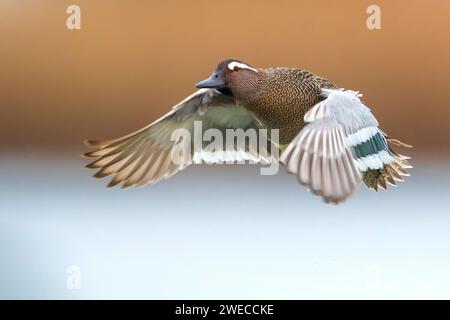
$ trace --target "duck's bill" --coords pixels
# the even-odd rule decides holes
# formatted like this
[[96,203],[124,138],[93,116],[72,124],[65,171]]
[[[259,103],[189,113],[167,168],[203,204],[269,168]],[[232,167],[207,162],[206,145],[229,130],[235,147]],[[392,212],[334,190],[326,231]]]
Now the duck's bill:
[[209,78],[198,83],[196,85],[197,88],[208,88],[221,89],[225,87],[225,81],[220,73],[214,72]]

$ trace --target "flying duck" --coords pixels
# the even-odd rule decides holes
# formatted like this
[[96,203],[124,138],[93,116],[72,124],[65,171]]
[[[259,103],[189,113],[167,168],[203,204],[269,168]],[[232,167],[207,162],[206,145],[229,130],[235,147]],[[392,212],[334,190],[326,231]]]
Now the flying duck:
[[[177,104],[164,116],[138,131],[114,140],[98,141],[86,140],[86,145],[97,150],[86,153],[87,158],[96,158],[85,167],[98,170],[94,177],[101,178],[111,175],[110,187],[120,184],[124,187],[141,186],[169,177],[193,163],[196,158],[212,163],[228,160],[251,160],[261,163],[277,160],[304,185],[315,194],[320,196],[327,202],[338,203],[348,198],[362,181],[367,187],[376,191],[380,188],[387,189],[387,184],[394,185],[408,175],[409,158],[394,151],[391,146],[412,147],[397,140],[389,138],[378,126],[378,122],[368,107],[362,103],[358,92],[338,88],[330,81],[303,69],[280,67],[265,69],[254,67],[240,60],[230,59],[220,62],[209,78],[196,84],[198,90]],[[181,128],[193,133],[195,121],[201,121],[203,130],[214,128],[223,132],[227,129],[279,130],[278,139],[272,139],[268,134],[269,144],[261,143],[265,147],[258,149],[233,145],[214,158],[206,151],[189,147],[189,156],[182,164],[171,160],[177,142],[170,139],[173,131]]]

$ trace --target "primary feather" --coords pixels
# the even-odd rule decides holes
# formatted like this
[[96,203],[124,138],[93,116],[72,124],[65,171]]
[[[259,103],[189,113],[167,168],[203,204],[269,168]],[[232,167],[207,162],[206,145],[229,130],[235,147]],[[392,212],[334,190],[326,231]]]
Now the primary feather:
[[259,149],[246,148],[242,150],[236,149],[234,144],[230,149],[217,152],[208,152],[209,150],[196,150],[191,146],[191,154],[186,155],[183,164],[177,164],[172,161],[172,154],[177,142],[170,139],[174,130],[184,128],[194,137],[194,121],[201,121],[203,130],[214,128],[224,131],[228,129],[247,129],[252,128],[256,130],[259,126],[254,118],[243,108],[235,103],[234,99],[224,95],[213,89],[201,89],[174,106],[170,112],[161,118],[142,129],[118,139],[101,141],[86,141],[87,145],[98,150],[86,153],[85,156],[96,159],[86,167],[98,170],[94,177],[101,178],[108,176],[113,177],[107,186],[111,187],[122,183],[122,187],[142,186],[148,183],[155,183],[162,179],[167,178],[195,162],[204,161],[208,163],[229,162],[247,160],[266,163],[273,161],[270,152],[270,148],[264,152],[259,153]]

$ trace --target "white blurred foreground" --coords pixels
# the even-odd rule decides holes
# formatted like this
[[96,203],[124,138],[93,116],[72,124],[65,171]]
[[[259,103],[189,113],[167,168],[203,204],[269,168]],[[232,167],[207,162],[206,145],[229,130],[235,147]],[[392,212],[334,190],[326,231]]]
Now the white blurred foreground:
[[[120,298],[225,299],[376,298],[450,298],[450,166],[415,163],[412,175],[406,182],[388,192],[374,193],[362,188],[345,203],[337,206],[324,204],[320,199],[310,194],[292,177],[283,172],[273,176],[260,176],[258,166],[195,166],[159,184],[139,189],[122,190],[104,188],[107,180],[95,181],[90,178],[90,172],[81,168],[85,162],[75,154],[51,158],[1,155],[0,248],[0,298]],[[73,281],[74,270],[79,272],[79,282]]]

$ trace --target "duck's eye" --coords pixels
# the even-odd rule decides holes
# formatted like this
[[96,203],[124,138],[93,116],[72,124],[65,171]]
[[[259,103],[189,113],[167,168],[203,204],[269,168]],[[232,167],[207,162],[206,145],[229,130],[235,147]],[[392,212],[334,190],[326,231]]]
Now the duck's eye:
[[215,73],[214,78],[218,78],[218,74],[216,74]]

